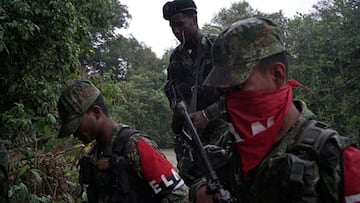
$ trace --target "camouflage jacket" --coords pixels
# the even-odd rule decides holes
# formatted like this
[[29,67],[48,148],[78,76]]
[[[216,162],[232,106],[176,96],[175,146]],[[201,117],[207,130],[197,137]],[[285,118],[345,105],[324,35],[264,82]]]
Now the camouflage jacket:
[[[250,171],[251,176],[251,180],[245,179],[242,173],[241,161],[238,156],[233,136],[229,133],[223,147],[228,153],[232,155],[230,160],[226,166],[216,170],[219,177],[224,185],[236,198],[238,202],[261,203],[295,203],[299,202],[330,203],[340,202],[339,197],[340,193],[341,175],[340,162],[341,153],[339,143],[335,140],[328,140],[316,155],[311,148],[307,148],[300,150],[292,150],[295,144],[295,139],[299,134],[299,129],[303,128],[305,123],[309,120],[314,118],[313,113],[307,109],[305,103],[298,101],[293,102],[301,113],[301,115],[296,123],[280,141],[262,162],[254,170]],[[193,185],[190,191],[190,199],[193,200],[196,189],[207,181],[199,179],[197,183]]]
[[[172,165],[161,152],[158,146],[148,135],[134,131],[128,138],[121,140],[123,147],[122,154],[117,154],[114,149],[115,145],[120,145],[116,141],[120,135],[118,131],[114,134],[111,146],[106,146],[101,152],[96,145],[93,149],[92,158],[95,160],[106,157],[110,158],[110,169],[105,171],[98,171],[95,166],[94,173],[95,180],[93,185],[89,185],[88,188],[93,189],[90,192],[97,193],[94,198],[99,203],[122,202],[146,202],[179,203],[188,202],[188,191],[183,181],[174,169],[171,177],[164,175],[155,180],[149,179],[144,171],[147,166],[147,172],[151,171],[161,171],[160,165],[151,164],[155,162],[154,157],[148,158],[141,157],[141,151],[143,151],[143,146],[151,150],[144,153],[155,154],[156,158],[162,159],[165,165]],[[142,143],[141,147],[138,143]],[[89,200],[89,192],[88,193]]]
[[[170,58],[170,62],[167,69],[168,79],[165,88],[165,92],[170,102],[174,100],[184,100],[188,106],[190,106],[193,92],[196,85],[197,89],[197,97],[196,108],[193,110],[206,110],[206,112],[211,124],[205,134],[211,134],[219,126],[225,125],[219,118],[226,113],[226,110],[224,102],[224,98],[220,98],[223,94],[220,89],[203,85],[203,83],[213,66],[211,55],[211,50],[212,44],[215,39],[215,36],[203,36],[196,50],[188,50],[181,45],[178,46],[173,52]],[[175,95],[172,91],[174,87]]]
[[[205,110],[209,123],[207,129],[198,129],[198,133],[203,144],[215,144],[222,135],[227,130],[227,124],[224,122],[223,117],[226,113],[226,109],[223,94],[220,89],[203,85],[203,83],[212,68],[211,48],[215,37],[213,36],[203,36],[196,50],[188,50],[181,45],[178,46],[173,52],[170,58],[170,62],[167,69],[168,79],[164,89],[167,96],[170,102],[184,100],[189,107],[193,96],[193,91],[197,91],[196,107],[193,111]],[[184,178],[186,185],[191,185],[194,180],[202,176],[202,172],[194,162],[194,157],[196,153],[191,152],[190,148],[184,144],[183,140],[178,137],[175,141],[175,150],[177,157],[179,173]]]

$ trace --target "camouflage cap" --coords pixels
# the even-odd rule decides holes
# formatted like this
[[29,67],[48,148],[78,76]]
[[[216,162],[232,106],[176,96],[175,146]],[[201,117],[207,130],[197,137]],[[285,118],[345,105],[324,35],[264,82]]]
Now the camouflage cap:
[[196,14],[196,8],[197,8],[193,0],[173,0],[175,1],[170,1],[165,3],[163,7],[163,18],[167,20],[170,20],[171,17],[176,14],[182,12],[186,11],[190,11]]
[[80,125],[80,120],[83,115],[93,104],[100,94],[100,90],[93,85],[90,81],[86,80],[77,81],[63,91],[58,101],[58,110],[62,123],[58,137],[65,137],[70,135],[76,132]]
[[279,27],[272,20],[261,18],[248,18],[250,19],[241,20],[236,22],[231,25],[221,33],[216,40],[212,49],[214,67],[204,82],[205,85],[227,88],[228,87],[232,87],[243,83],[252,73],[254,69],[259,63],[263,59],[278,53],[285,51]]

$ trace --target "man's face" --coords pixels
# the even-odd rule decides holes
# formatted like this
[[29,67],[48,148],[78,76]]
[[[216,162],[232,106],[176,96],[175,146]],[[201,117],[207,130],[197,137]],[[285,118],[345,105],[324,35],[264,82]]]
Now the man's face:
[[96,119],[91,111],[88,111],[83,115],[81,119],[79,128],[77,130],[74,134],[74,138],[75,137],[80,140],[85,144],[87,144],[89,143],[96,138],[97,128],[98,123],[97,125]]
[[173,33],[178,40],[182,43],[189,41],[194,35],[196,31],[197,26],[196,17],[194,16],[187,16],[182,13],[178,13],[174,15],[173,15],[170,20],[169,22],[172,29]]
[[253,72],[250,76],[245,82],[240,85],[240,90],[243,91],[255,91],[270,90],[275,89],[277,88],[276,79],[274,75],[272,73],[271,69],[269,68],[265,70],[257,68],[255,68]]

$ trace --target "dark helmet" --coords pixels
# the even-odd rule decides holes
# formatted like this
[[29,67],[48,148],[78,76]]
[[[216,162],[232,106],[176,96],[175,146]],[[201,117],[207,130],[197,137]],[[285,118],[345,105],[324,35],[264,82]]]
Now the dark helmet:
[[204,83],[206,85],[225,88],[236,86],[244,82],[252,73],[254,69],[259,63],[263,59],[281,52],[285,51],[279,27],[271,20],[263,18],[248,18],[250,19],[240,20],[231,25],[221,33],[215,41],[212,50],[214,66]]

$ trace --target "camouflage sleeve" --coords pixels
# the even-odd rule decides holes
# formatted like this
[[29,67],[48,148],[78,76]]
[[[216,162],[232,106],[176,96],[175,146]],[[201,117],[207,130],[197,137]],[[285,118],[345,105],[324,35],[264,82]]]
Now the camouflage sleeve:
[[220,119],[226,118],[227,113],[225,100],[225,96],[221,96],[219,100],[206,108],[206,114],[210,122],[211,121],[216,120],[222,118]]
[[171,191],[173,192],[167,195],[163,198],[162,197],[161,203],[189,203],[188,193],[188,189],[184,183],[180,188],[176,188],[178,189]]
[[126,149],[127,149],[126,152],[127,159],[131,168],[132,168],[141,179],[144,178],[142,173],[141,166],[140,157],[137,148],[136,144],[137,140],[136,135],[131,137],[130,137],[129,141],[128,141]]
[[333,203],[340,202],[340,198],[339,196],[340,192],[341,180],[341,151],[338,145],[334,140],[330,140],[330,141],[326,143],[321,151],[319,158],[318,164],[320,175],[320,180],[318,186],[317,186],[320,199],[323,201],[321,202]]

